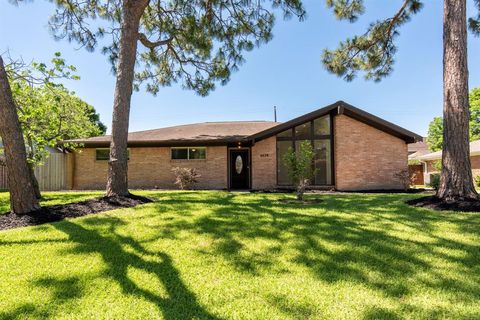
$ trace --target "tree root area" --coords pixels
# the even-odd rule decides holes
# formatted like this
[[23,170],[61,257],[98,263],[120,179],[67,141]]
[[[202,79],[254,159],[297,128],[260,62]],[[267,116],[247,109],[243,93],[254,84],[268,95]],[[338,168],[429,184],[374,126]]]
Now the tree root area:
[[79,202],[48,206],[42,207],[41,209],[25,214],[8,213],[0,215],[0,230],[11,229],[21,227],[37,225],[62,220],[66,218],[75,218],[83,216],[121,208],[130,208],[138,205],[152,202],[152,200],[141,196],[131,195],[127,196],[101,197]]
[[480,212],[480,200],[468,199],[461,199],[453,201],[445,201],[435,196],[428,196],[406,201],[406,203],[412,206],[418,207],[422,207],[437,210],[445,210],[467,212]]

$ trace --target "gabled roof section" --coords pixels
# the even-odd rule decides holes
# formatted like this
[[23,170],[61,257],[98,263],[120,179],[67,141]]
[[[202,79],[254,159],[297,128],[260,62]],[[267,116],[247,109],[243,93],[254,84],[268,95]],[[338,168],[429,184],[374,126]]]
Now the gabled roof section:
[[329,114],[336,115],[343,114],[390,134],[404,140],[408,143],[414,143],[423,139],[421,136],[394,124],[355,107],[343,101],[337,101],[335,103],[293,119],[273,127],[251,135],[249,138],[255,141],[261,140],[277,134],[283,131],[325,115]]

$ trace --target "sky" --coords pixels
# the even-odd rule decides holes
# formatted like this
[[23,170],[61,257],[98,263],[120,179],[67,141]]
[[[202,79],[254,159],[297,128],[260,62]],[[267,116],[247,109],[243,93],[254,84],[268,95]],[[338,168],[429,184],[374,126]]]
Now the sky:
[[[234,73],[226,86],[220,86],[206,97],[200,97],[191,91],[183,90],[179,83],[162,89],[155,97],[144,91],[133,93],[130,121],[130,131],[136,131],[197,122],[244,120],[273,120],[273,107],[277,106],[278,121],[286,121],[334,102],[342,100],[421,135],[427,135],[429,121],[442,113],[442,0],[426,0],[423,10],[401,29],[397,39],[398,49],[393,74],[379,83],[368,81],[359,76],[352,82],[347,82],[327,72],[321,63],[321,51],[326,48],[333,49],[341,40],[364,32],[369,23],[379,18],[390,16],[396,12],[402,1],[367,0],[365,14],[354,24],[344,21],[337,21],[323,0],[308,0],[304,2],[308,13],[307,20],[300,22],[296,19],[284,20],[278,16],[274,30],[274,40],[245,54],[246,62]],[[34,60],[48,62],[55,52],[61,52],[67,63],[76,66],[81,80],[65,82],[66,86],[81,98],[95,107],[110,131],[115,79],[107,58],[100,51],[88,52],[75,43],[69,43],[65,40],[55,41],[48,30],[48,17],[53,13],[54,7],[49,1],[38,0],[17,6],[12,5],[6,0],[0,0],[0,54],[8,50],[12,57],[21,57],[26,61]],[[469,35],[469,88],[480,87],[480,39]],[[469,17],[474,13],[473,0],[468,0]]]

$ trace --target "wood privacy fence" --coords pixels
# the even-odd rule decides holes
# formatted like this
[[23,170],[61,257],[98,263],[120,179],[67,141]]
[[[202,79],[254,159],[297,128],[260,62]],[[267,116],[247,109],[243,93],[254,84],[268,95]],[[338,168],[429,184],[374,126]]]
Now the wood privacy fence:
[[[44,164],[35,168],[35,175],[39,184],[40,190],[45,191],[54,191],[67,189],[67,155],[63,153],[51,153],[44,163]],[[7,173],[6,166],[0,166],[0,190],[8,190]]]

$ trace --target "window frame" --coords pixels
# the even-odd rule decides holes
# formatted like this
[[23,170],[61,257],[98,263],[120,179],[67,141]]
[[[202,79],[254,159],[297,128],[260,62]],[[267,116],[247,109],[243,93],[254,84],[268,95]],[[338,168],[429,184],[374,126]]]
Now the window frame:
[[[108,150],[108,153],[110,150],[110,148],[95,148],[95,161],[102,162],[106,162],[110,161],[110,154],[109,152],[108,155],[108,159],[98,159],[97,156],[97,151],[100,150]],[[130,152],[130,148],[127,148],[127,161],[130,161],[130,156],[131,156]]]
[[[188,147],[170,147],[170,160],[173,161],[205,161],[207,158],[207,147],[205,146],[192,146]],[[190,159],[190,149],[204,149],[205,151],[205,158],[201,158],[197,159],[194,158]],[[185,159],[174,159],[173,156],[173,150],[175,149],[186,149],[187,151],[187,158]]]
[[[277,143],[279,141],[291,141],[291,146],[295,152],[296,150],[296,141],[301,141],[305,140],[310,141],[313,148],[315,140],[330,140],[330,161],[331,179],[330,184],[317,184],[314,180],[313,186],[328,186],[335,185],[335,173],[334,150],[334,114],[328,112],[327,114],[320,116],[314,118],[299,124],[297,124],[283,131],[291,130],[291,137],[284,137],[276,135],[276,150],[277,154],[276,169],[276,182],[278,186],[292,186],[292,184],[279,184],[278,174],[279,162],[279,149]],[[325,135],[319,135],[315,133],[314,121],[325,116],[329,116],[329,134]],[[310,123],[310,136],[308,139],[302,138],[297,138],[295,134],[295,127],[302,125],[308,122]],[[312,166],[316,165],[313,161]]]

